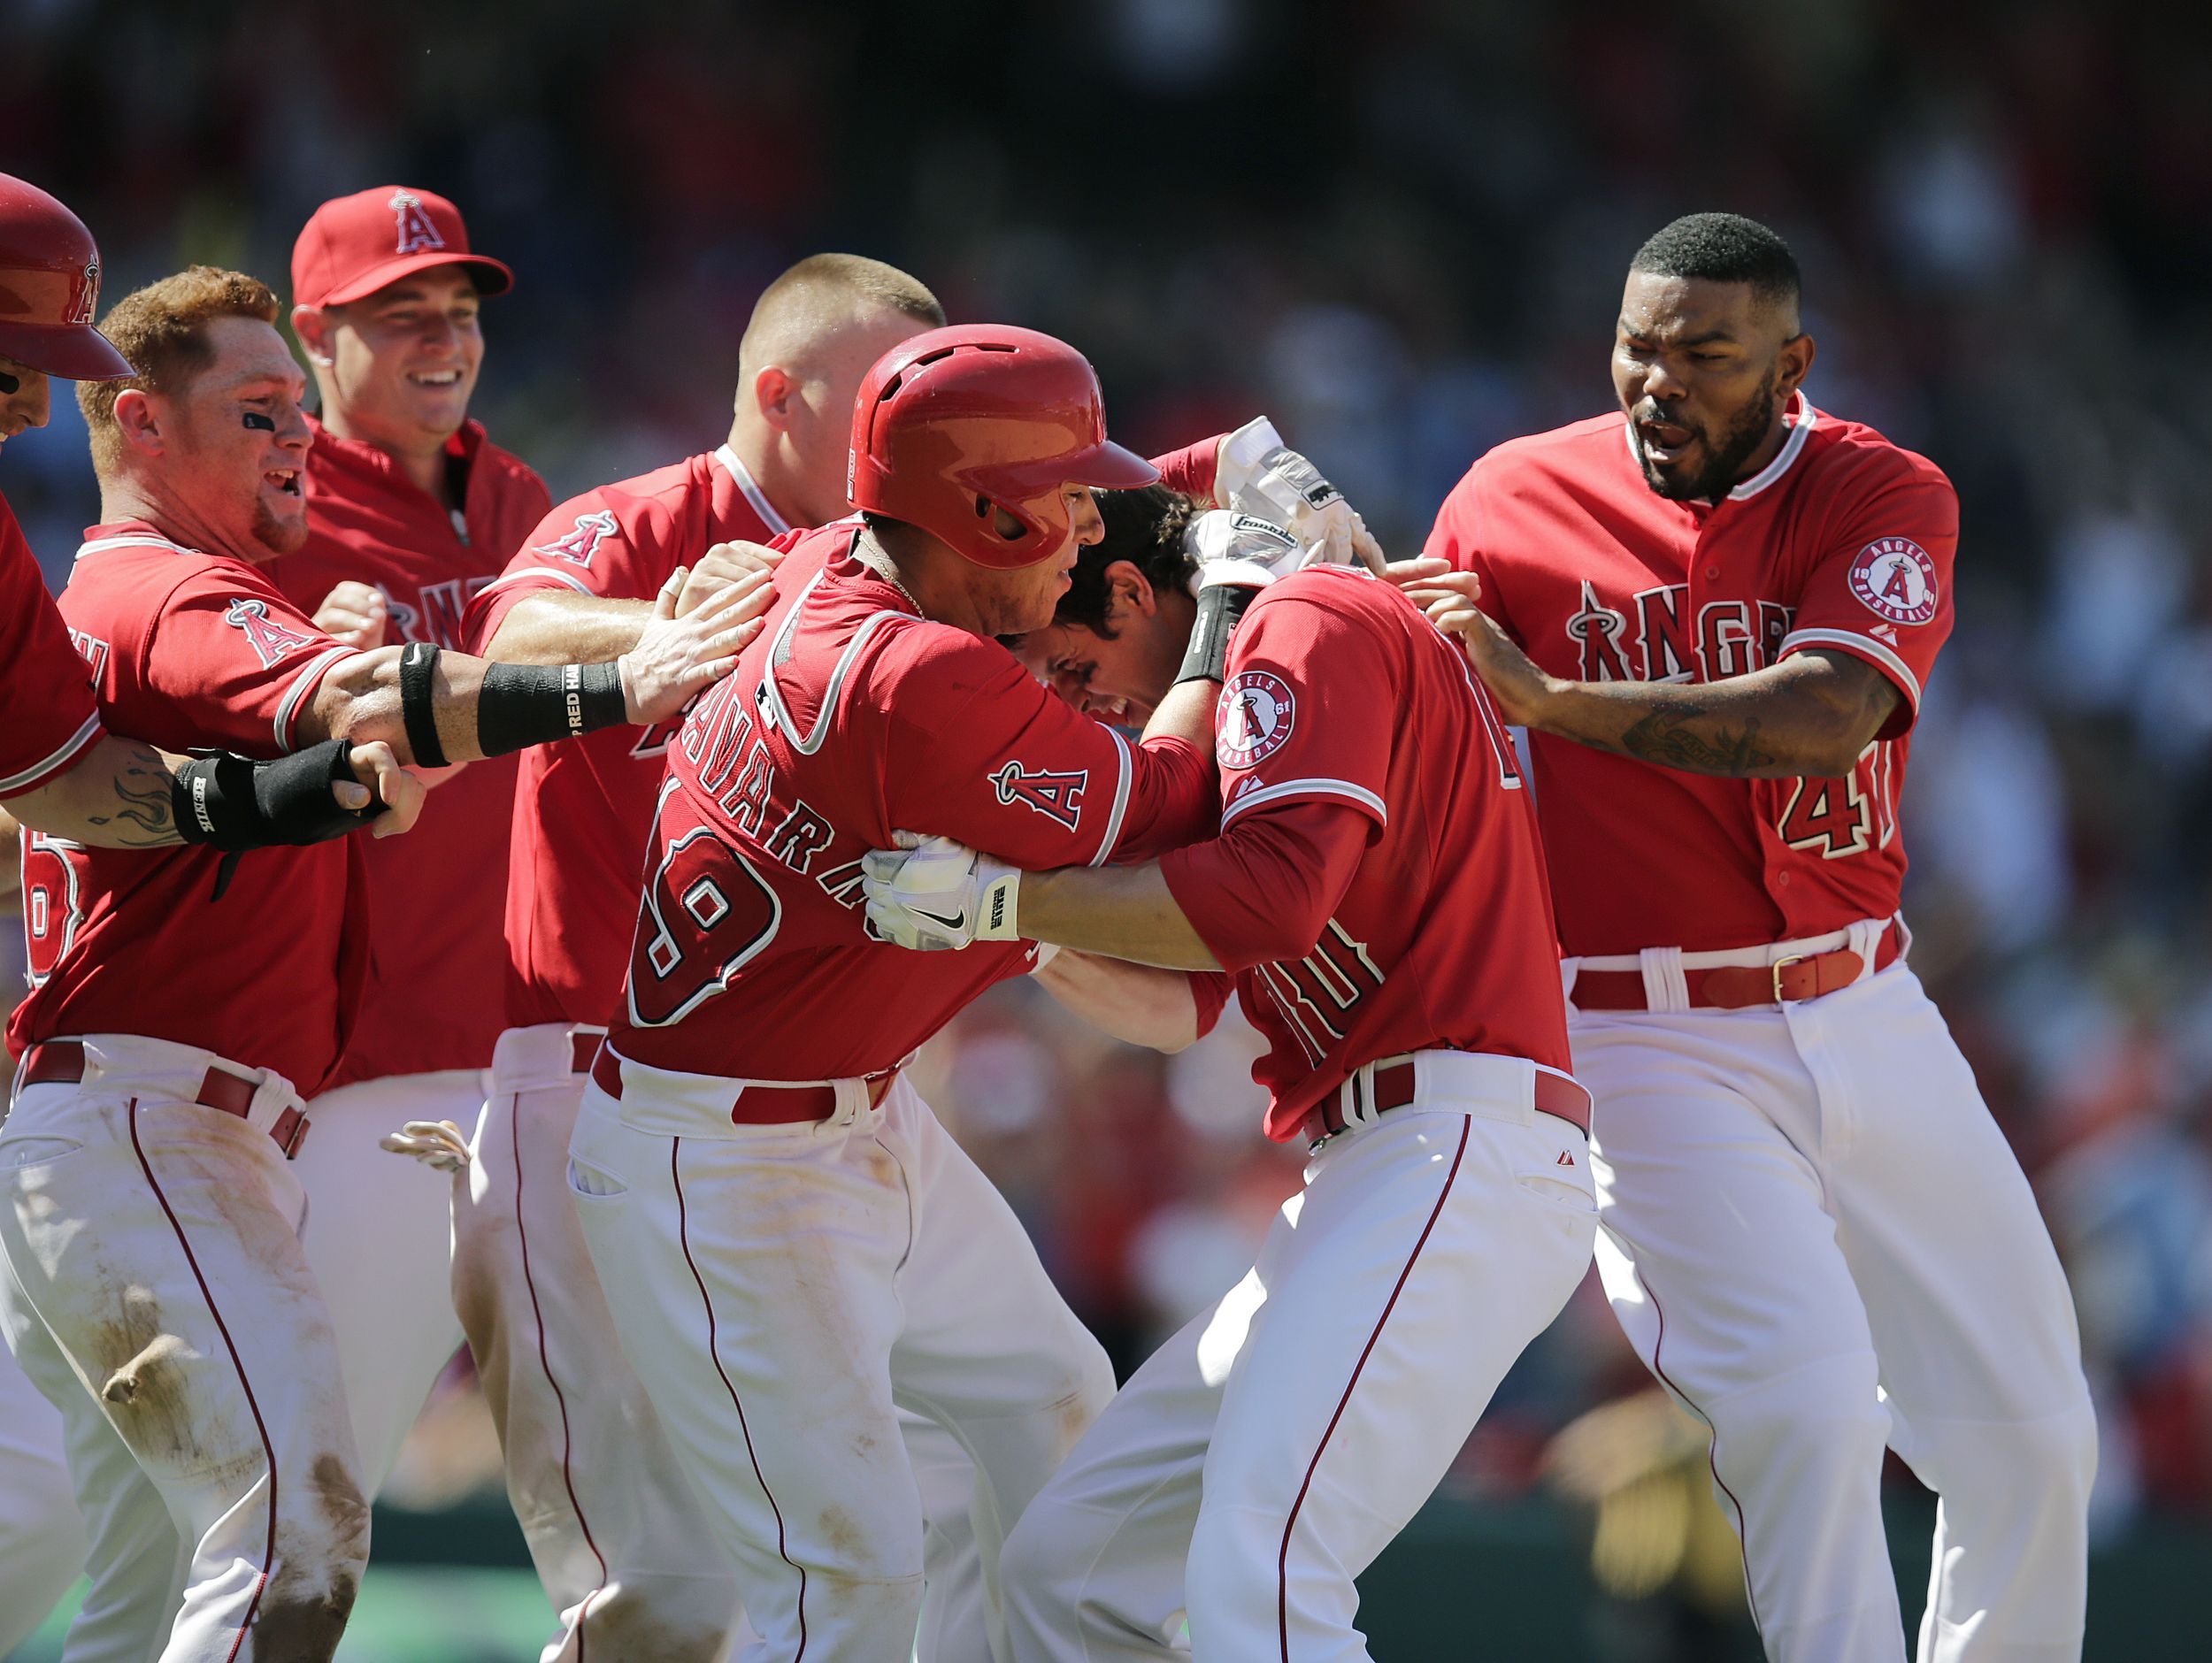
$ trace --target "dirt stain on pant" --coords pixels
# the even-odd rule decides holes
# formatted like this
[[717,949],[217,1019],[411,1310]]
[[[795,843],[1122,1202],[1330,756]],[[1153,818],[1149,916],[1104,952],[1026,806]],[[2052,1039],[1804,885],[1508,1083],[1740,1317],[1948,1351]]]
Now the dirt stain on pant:
[[306,1497],[299,1507],[286,1506],[278,1528],[278,1561],[252,1633],[257,1663],[326,1663],[334,1654],[354,1604],[369,1552],[370,1509],[346,1460],[327,1452],[310,1464]]

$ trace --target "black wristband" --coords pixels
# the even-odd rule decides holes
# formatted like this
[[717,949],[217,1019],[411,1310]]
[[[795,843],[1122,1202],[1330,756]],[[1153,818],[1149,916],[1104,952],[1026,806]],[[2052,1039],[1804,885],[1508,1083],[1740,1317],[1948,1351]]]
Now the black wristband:
[[1202,590],[1196,598],[1195,615],[1184,660],[1176,678],[1177,684],[1192,679],[1224,680],[1228,644],[1235,625],[1260,590],[1242,585],[1222,584]]
[[434,644],[411,641],[403,648],[399,662],[399,680],[403,717],[413,763],[426,768],[442,767],[449,763],[438,733],[434,711],[434,676],[441,648]]
[[338,806],[331,788],[339,782],[359,783],[349,764],[350,745],[334,739],[273,762],[257,762],[232,755],[197,758],[179,768],[172,786],[173,811],[181,840],[231,853],[269,847],[311,845],[345,835],[384,810],[384,804],[374,801],[360,812]]
[[626,723],[628,719],[618,662],[539,667],[494,663],[486,669],[476,707],[479,746],[488,757]]

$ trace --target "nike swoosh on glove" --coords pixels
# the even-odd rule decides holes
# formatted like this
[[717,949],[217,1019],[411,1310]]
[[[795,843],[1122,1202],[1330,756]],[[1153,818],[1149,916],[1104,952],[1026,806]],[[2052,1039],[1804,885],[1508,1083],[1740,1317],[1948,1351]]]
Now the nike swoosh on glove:
[[897,832],[898,848],[871,852],[863,859],[863,890],[869,932],[879,940],[918,951],[958,950],[976,942],[1017,940],[1016,911],[1020,871],[948,838]]

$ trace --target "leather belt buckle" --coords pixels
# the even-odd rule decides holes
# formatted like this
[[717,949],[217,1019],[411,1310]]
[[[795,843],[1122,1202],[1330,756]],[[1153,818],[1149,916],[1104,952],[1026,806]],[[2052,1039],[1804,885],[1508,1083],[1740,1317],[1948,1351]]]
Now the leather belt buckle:
[[1774,1001],[1778,1006],[1790,1001],[1783,987],[1783,972],[1788,966],[1808,962],[1812,955],[1803,954],[1792,954],[1775,961],[1770,966],[1770,983]]

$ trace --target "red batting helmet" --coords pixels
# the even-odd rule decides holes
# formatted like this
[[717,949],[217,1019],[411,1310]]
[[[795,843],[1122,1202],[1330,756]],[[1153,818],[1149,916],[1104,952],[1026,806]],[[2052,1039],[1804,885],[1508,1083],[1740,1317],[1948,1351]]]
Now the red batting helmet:
[[63,203],[27,181],[0,173],[0,355],[46,373],[68,379],[97,380],[129,378],[134,367],[93,326],[98,303],[100,265],[96,246],[86,226]]
[[[936,329],[908,339],[877,362],[862,385],[856,402],[848,491],[853,506],[922,527],[973,563],[1000,570],[1029,566],[1059,551],[1069,534],[1070,517],[1061,490],[1071,484],[1121,489],[1151,484],[1160,476],[1150,464],[1106,438],[1101,389],[1094,369],[1079,353],[1054,337],[1010,326],[974,326]],[[1001,508],[1022,527],[1014,538],[1002,535],[990,511]]]

